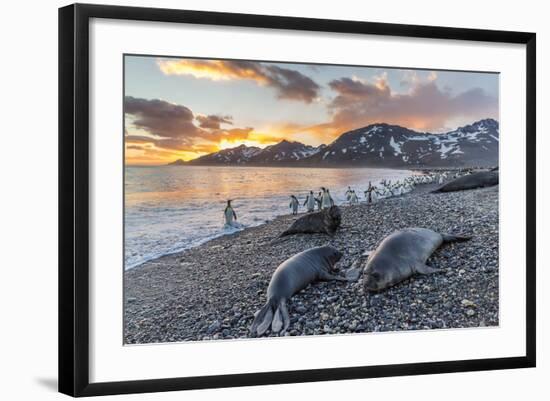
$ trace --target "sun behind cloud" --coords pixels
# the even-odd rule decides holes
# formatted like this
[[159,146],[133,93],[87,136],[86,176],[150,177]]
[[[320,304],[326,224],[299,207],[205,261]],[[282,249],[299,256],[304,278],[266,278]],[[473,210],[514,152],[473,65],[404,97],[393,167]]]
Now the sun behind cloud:
[[[165,164],[176,159],[189,160],[220,150],[244,145],[262,148],[284,140],[301,142],[307,145],[329,144],[343,133],[375,123],[389,123],[419,131],[436,133],[447,131],[483,118],[498,118],[498,75],[479,73],[320,65],[310,68],[306,65],[237,60],[141,57],[127,73],[126,95],[124,100],[126,157],[126,164]],[[148,75],[139,75],[140,62],[149,65]]]

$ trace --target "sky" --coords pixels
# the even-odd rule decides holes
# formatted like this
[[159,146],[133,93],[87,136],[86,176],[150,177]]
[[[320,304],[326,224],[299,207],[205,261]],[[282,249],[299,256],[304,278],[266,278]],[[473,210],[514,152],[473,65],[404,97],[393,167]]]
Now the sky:
[[124,127],[126,165],[159,165],[179,159],[190,160],[212,152],[241,145],[264,147],[277,143],[284,139],[316,146],[330,143],[344,132],[376,123],[394,124],[422,132],[440,133],[449,131],[485,118],[498,119],[499,75],[495,73],[467,72],[397,68],[285,63],[232,60],[135,56],[125,55]]

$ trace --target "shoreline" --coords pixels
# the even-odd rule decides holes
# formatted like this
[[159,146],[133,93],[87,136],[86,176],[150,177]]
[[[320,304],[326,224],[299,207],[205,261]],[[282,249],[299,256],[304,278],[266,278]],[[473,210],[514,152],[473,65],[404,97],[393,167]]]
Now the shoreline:
[[472,169],[489,169],[497,166],[496,165],[486,166],[447,166],[435,167],[430,165],[424,166],[383,166],[361,165],[320,165],[316,166],[306,165],[285,165],[241,164],[230,164],[226,165],[220,164],[190,164],[176,165],[170,164],[148,165],[129,165],[125,164],[123,168],[147,168],[170,167],[208,167],[237,168],[287,168],[292,169],[301,168],[324,169],[362,169],[367,168],[372,169],[410,171],[429,171],[433,172],[442,171],[456,171]]
[[[341,269],[349,267],[355,258],[366,249],[374,249],[383,238],[394,230],[408,226],[424,226],[440,232],[461,232],[474,235],[474,239],[468,243],[448,245],[436,251],[428,262],[436,267],[451,268],[443,273],[409,279],[379,294],[362,294],[361,279],[356,283],[315,283],[294,296],[288,303],[292,322],[286,335],[333,334],[423,329],[427,328],[480,327],[498,325],[498,187],[443,194],[429,194],[436,184],[419,185],[415,190],[402,196],[385,199],[373,205],[364,203],[340,206],[343,216],[342,226],[332,238],[321,234],[292,236],[279,243],[271,244],[272,240],[299,216],[287,215],[279,216],[268,222],[211,239],[198,246],[154,259],[124,271],[125,343],[130,344],[216,339],[249,338],[248,328],[254,313],[265,301],[265,292],[274,269],[283,261],[294,254],[310,247],[330,243],[345,253],[339,264]],[[460,300],[445,293],[452,287]],[[477,287],[480,291],[471,294],[464,291]],[[445,308],[437,308],[438,301],[444,301]],[[425,310],[423,314],[414,313],[414,309]],[[459,278],[467,280],[468,286],[460,282]],[[473,249],[473,256],[468,256],[469,249]]]
[[223,237],[234,234],[247,229],[256,227],[260,225],[267,224],[272,220],[269,221],[261,222],[257,225],[245,227],[241,229],[235,229],[235,231],[226,233],[220,232],[212,236],[204,238],[198,241],[197,245],[192,245],[183,249],[179,249],[172,251],[167,252],[162,254],[158,256],[154,256],[149,259],[140,262],[130,267],[125,266],[124,271],[129,271],[138,268],[143,265],[147,263],[153,262],[164,257],[178,254],[183,253],[189,250],[203,245],[218,238]]
[[[240,232],[270,223],[277,219],[292,216],[290,212],[288,214],[278,215],[268,220],[261,221],[256,224],[247,226],[239,229],[235,229],[235,231],[226,233],[222,231],[200,240],[198,244],[189,246],[189,247],[168,252],[161,255],[152,257],[130,267],[125,267],[124,272],[138,268],[146,263],[153,262],[166,256],[176,255],[206,244],[221,237],[230,236]],[[414,173],[424,173],[452,171],[458,171],[461,169],[445,168],[440,169],[436,168],[426,169],[422,168],[414,169],[387,168],[390,170],[410,171]],[[435,188],[438,184],[424,184],[419,187],[418,186],[410,192],[400,196],[404,196],[420,192],[425,192],[428,187],[431,189]],[[351,206],[352,205],[347,204],[342,204],[337,207],[344,208]],[[295,216],[298,217],[307,214],[306,212],[300,212]],[[361,200],[359,205],[367,205],[366,201]],[[379,202],[383,202],[391,198],[388,198],[379,200]],[[476,167],[468,167],[468,169],[476,169]],[[211,166],[195,166],[198,167],[213,167]],[[227,167],[225,166],[214,166],[217,167]],[[238,166],[241,167],[248,167],[246,166]]]
[[[204,225],[192,232],[186,232],[173,235],[168,239],[162,235],[153,236],[150,242],[162,243],[161,247],[142,248],[128,236],[125,237],[125,256],[124,271],[130,270],[138,267],[146,263],[164,256],[182,252],[194,248],[221,236],[231,235],[235,232],[268,223],[279,217],[290,214],[289,209],[283,205],[288,204],[287,196],[280,193],[267,196],[253,197],[244,197],[237,201],[247,203],[244,208],[238,205],[236,210],[240,217],[239,223],[243,223],[244,227],[232,228],[225,228],[219,221],[223,209],[220,205],[219,216],[213,217],[211,209],[206,208],[206,213],[212,217],[204,221]],[[356,177],[363,177],[363,170],[369,174],[373,174],[376,178],[374,182],[382,178],[394,180],[401,180],[406,176],[415,176],[423,173],[410,170],[390,169],[365,169],[359,168]],[[344,207],[348,204],[343,198],[336,195],[343,194],[346,190],[345,186],[336,190],[335,201]],[[255,208],[252,204],[257,201],[264,202],[264,210],[258,215],[253,211],[246,209]],[[363,191],[367,186],[367,181],[363,182],[352,182],[353,187],[360,188],[358,196],[363,197]],[[310,189],[304,188],[298,190],[294,188],[294,193],[303,201]],[[305,213],[305,207],[300,204],[300,213]],[[180,242],[177,237],[181,236],[189,240]],[[139,195],[139,192],[131,192],[128,196]],[[274,209],[269,204],[273,204],[277,202],[278,207]],[[338,169],[348,171],[350,169]],[[201,230],[204,226],[207,230]],[[247,170],[245,166],[240,166]]]

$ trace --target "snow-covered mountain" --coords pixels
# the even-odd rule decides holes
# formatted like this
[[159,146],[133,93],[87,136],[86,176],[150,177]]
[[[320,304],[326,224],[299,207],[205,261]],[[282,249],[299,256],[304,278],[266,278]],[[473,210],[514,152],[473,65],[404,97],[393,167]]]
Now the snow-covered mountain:
[[260,152],[255,155],[250,161],[252,164],[261,165],[265,165],[286,164],[307,159],[326,147],[325,145],[321,145],[321,147],[315,147],[303,144],[299,142],[290,142],[286,140],[280,141],[280,143],[266,147]]
[[170,164],[218,165],[325,166],[419,167],[493,166],[498,164],[499,134],[499,123],[492,119],[485,119],[443,134],[420,133],[400,126],[382,123],[371,125],[344,133],[330,144],[313,147],[297,142],[284,141],[264,148],[241,146],[206,155],[186,163],[176,161]]
[[250,160],[256,155],[262,152],[262,149],[258,147],[249,147],[243,144],[237,147],[226,149],[200,157],[186,163],[196,165],[240,165],[249,164]]
[[[184,164],[199,165],[283,165],[292,165],[296,162],[308,158],[326,147],[326,145],[315,147],[303,144],[299,142],[291,142],[284,140],[276,144],[268,146],[263,149],[256,147],[249,147],[242,145],[234,148],[226,149],[197,158]],[[181,161],[175,161],[169,165],[182,165]]]
[[492,166],[498,164],[499,130],[498,122],[491,119],[485,119],[443,134],[420,133],[396,125],[376,124],[344,133],[321,152],[307,160],[311,163],[331,165],[358,165],[388,167],[424,166]]

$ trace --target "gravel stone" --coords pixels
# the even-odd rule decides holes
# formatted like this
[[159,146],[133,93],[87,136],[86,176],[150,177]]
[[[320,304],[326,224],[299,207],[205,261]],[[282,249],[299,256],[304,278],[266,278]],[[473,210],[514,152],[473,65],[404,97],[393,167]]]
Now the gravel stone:
[[[427,263],[435,268],[445,269],[442,273],[416,276],[378,294],[364,293],[362,276],[357,283],[335,282],[321,282],[310,285],[287,301],[291,322],[286,334],[291,336],[429,329],[495,326],[499,324],[498,187],[439,194],[429,193],[436,185],[417,185],[413,192],[396,198],[385,199],[373,205],[363,204],[342,207],[342,227],[331,237],[320,234],[290,236],[284,241],[271,242],[295,220],[296,216],[281,216],[266,224],[221,237],[180,253],[165,256],[124,272],[125,303],[124,341],[128,344],[247,338],[252,336],[248,330],[255,313],[266,301],[266,290],[272,275],[277,266],[292,255],[315,246],[330,244],[345,253],[337,267],[344,271],[363,251],[375,249],[386,236],[396,230],[408,227],[425,227],[443,233],[460,233],[472,236],[470,241],[445,245],[435,251]],[[267,336],[279,335],[268,331]]]

